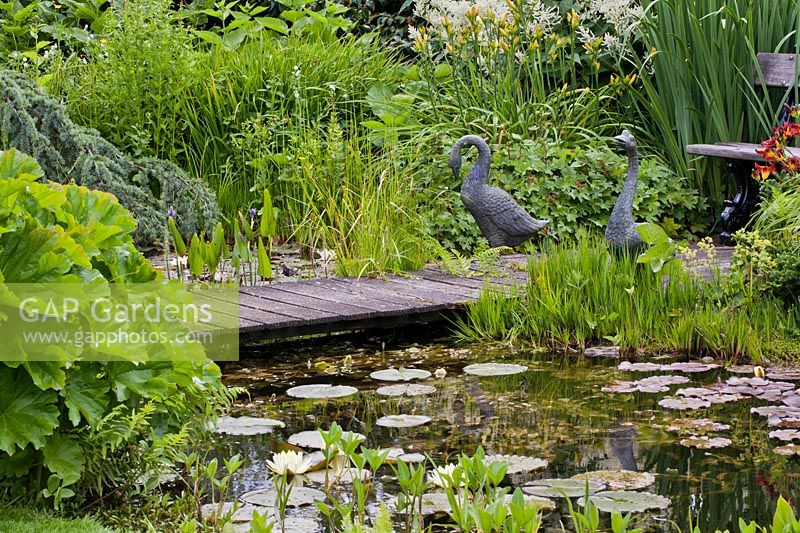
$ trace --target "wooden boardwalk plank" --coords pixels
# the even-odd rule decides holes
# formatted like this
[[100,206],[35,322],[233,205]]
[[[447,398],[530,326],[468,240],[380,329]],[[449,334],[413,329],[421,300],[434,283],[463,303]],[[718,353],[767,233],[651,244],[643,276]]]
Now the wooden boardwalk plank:
[[[424,269],[404,275],[389,275],[384,279],[362,278],[330,278],[281,283],[240,289],[240,335],[246,342],[377,328],[396,327],[409,324],[423,324],[443,319],[478,298],[488,286],[505,291],[512,297],[523,293],[528,279],[527,265],[528,257],[520,253],[499,257],[488,272],[482,272],[478,261],[469,266],[475,275],[467,277],[452,275],[436,265],[428,265]],[[730,264],[731,248],[718,247],[717,262],[723,270]],[[235,311],[226,307],[222,312],[227,316]],[[704,276],[707,269],[694,267]]]

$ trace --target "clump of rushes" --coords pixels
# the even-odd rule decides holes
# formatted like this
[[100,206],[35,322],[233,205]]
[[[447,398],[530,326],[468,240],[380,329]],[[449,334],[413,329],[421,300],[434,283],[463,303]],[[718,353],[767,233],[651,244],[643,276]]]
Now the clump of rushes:
[[457,334],[461,339],[478,340],[492,339],[530,343],[557,350],[582,349],[594,343],[612,343],[620,346],[624,352],[653,351],[675,351],[729,358],[748,357],[755,361],[800,355],[800,350],[785,350],[787,341],[793,346],[800,346],[800,308],[765,295],[750,299],[742,277],[717,271],[710,280],[702,279],[684,268],[670,268],[669,276],[637,263],[636,258],[609,254],[602,240],[584,238],[574,245],[555,245],[529,261],[529,283],[518,298],[507,298],[488,289],[457,323]]

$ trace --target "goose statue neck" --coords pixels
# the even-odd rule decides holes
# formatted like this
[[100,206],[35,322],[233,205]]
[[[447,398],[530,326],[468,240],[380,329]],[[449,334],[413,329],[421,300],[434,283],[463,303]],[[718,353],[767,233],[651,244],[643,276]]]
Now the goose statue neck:
[[456,179],[459,179],[459,174],[461,163],[461,153],[463,148],[467,146],[473,146],[477,148],[478,152],[478,157],[475,163],[468,173],[461,187],[461,192],[473,195],[480,192],[482,186],[487,185],[490,168],[491,158],[491,153],[488,145],[484,140],[477,136],[473,135],[468,135],[461,138],[456,142],[451,151],[450,160],[450,165],[454,172]]

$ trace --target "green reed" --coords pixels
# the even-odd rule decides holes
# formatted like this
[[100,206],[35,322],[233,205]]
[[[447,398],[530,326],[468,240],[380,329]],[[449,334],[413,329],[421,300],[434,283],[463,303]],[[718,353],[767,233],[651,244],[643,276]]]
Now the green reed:
[[637,93],[642,119],[647,121],[647,128],[678,173],[694,177],[702,193],[718,208],[729,186],[719,164],[708,158],[698,158],[685,153],[686,144],[725,141],[759,142],[768,136],[777,118],[783,94],[776,94],[753,85],[757,52],[794,52],[799,42],[797,31],[800,20],[798,9],[793,4],[758,0],[700,0],[689,2],[678,0],[654,0],[646,7],[647,21],[643,28],[643,45],[655,52],[651,62],[640,66],[642,88]]
[[504,298],[488,292],[468,308],[466,316],[456,322],[457,334],[463,340],[503,339],[509,341],[525,341],[553,349],[582,349],[593,343],[614,343],[630,353],[641,350],[672,351],[732,358],[744,356],[757,360],[774,352],[788,338],[798,338],[796,310],[766,296],[756,300],[746,300],[740,287],[725,288],[726,284],[737,283],[721,275],[709,282],[698,279],[687,271],[674,274],[668,279],[636,263],[635,258],[609,253],[602,241],[582,239],[575,245],[556,245],[529,262],[529,281],[523,295],[518,298]]

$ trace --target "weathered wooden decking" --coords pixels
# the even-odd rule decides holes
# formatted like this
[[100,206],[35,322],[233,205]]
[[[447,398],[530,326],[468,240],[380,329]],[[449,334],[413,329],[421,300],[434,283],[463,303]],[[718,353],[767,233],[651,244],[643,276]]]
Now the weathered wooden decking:
[[463,277],[452,275],[433,265],[404,275],[388,275],[385,279],[359,278],[329,278],[272,284],[267,286],[243,287],[240,291],[239,311],[240,317],[240,336],[250,340],[267,340],[307,335],[421,324],[442,320],[449,313],[478,298],[485,286],[508,287],[523,287],[527,280],[527,256],[520,254],[501,256],[496,272]]
[[[361,278],[326,278],[241,288],[239,306],[240,337],[245,341],[281,339],[307,335],[424,324],[441,320],[454,311],[477,299],[483,289],[488,285],[503,288],[523,287],[527,280],[527,256],[519,253],[500,257],[498,266],[489,274],[482,274],[476,271],[473,276],[463,277],[450,274],[433,265],[404,275],[390,275],[383,279]],[[724,270],[729,266],[732,248],[720,246],[717,250],[717,264]],[[706,264],[695,268],[700,276],[709,276],[710,270]]]

